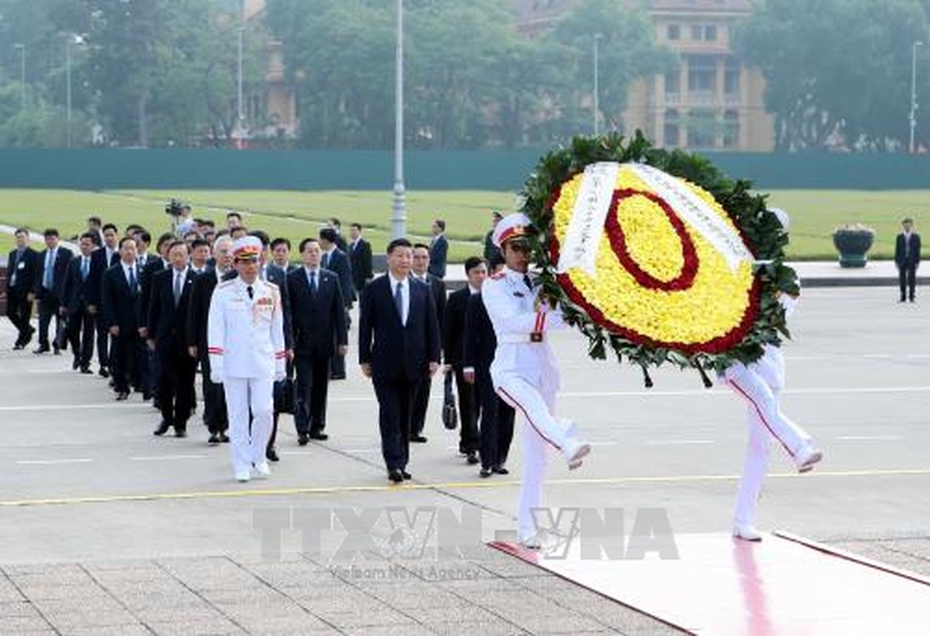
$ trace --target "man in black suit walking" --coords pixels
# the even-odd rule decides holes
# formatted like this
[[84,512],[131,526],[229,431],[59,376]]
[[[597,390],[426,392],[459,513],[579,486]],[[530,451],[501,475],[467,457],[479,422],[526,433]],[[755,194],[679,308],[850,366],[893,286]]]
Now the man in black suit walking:
[[911,302],[915,302],[916,276],[916,271],[920,261],[921,243],[920,235],[913,231],[913,219],[905,218],[902,222],[902,231],[897,237],[895,251],[895,262],[899,272],[900,298],[899,302],[905,302],[906,296]]
[[127,400],[130,393],[130,385],[140,386],[139,374],[141,361],[146,354],[144,342],[139,332],[140,320],[139,310],[141,291],[135,238],[125,236],[119,243],[120,262],[105,271],[103,277],[101,295],[102,322],[112,340],[110,351],[110,368],[117,401]]
[[[413,245],[412,270],[411,278],[416,282],[422,283],[429,289],[431,297],[436,309],[437,321],[442,335],[447,294],[445,284],[442,280],[429,272],[431,260],[430,249],[424,244],[418,243]],[[424,443],[428,440],[423,434],[431,389],[431,377],[425,375],[418,387],[414,401],[411,424],[411,442]],[[477,456],[473,461],[477,463]]]
[[7,286],[6,290],[7,300],[7,314],[11,322],[18,329],[18,336],[13,348],[19,350],[24,348],[31,340],[35,330],[30,324],[33,302],[35,298],[35,278],[37,274],[39,260],[38,255],[29,245],[29,231],[24,228],[20,228],[15,231],[15,247],[9,254],[7,262],[8,266]]
[[[102,226],[103,245],[94,252],[93,258],[97,261],[96,266],[101,273],[101,279],[105,271],[119,262],[120,258],[118,227],[110,222]],[[97,325],[97,350],[100,376],[105,378],[109,377],[109,353],[110,335],[104,320],[98,316]]]
[[[59,310],[62,303],[64,282],[73,254],[68,248],[59,245],[59,233],[57,229],[51,228],[45,231],[44,236],[46,248],[39,256],[38,264],[39,271],[35,277],[35,294],[38,301],[39,325],[39,346],[33,353],[42,354],[54,349],[55,356],[60,354],[63,333],[62,322]],[[55,331],[50,347],[49,332],[50,323],[54,317],[55,323]]]
[[[352,308],[356,298],[350,261],[345,252],[339,248],[337,242],[340,236],[334,228],[328,227],[320,230],[319,234],[322,253],[321,267],[336,274],[340,285],[344,305],[347,316],[346,323],[349,324],[348,313]],[[346,379],[345,357],[340,355],[338,353],[331,359],[330,378],[336,380]]]
[[102,263],[94,261],[92,256],[96,246],[96,238],[94,232],[85,232],[79,239],[80,254],[74,257],[69,265],[63,289],[63,306],[61,312],[66,319],[68,339],[74,357],[73,368],[80,369],[83,374],[91,374],[90,361],[93,353],[102,281]]
[[203,419],[210,435],[207,443],[213,445],[227,441],[228,419],[223,385],[212,382],[210,362],[208,351],[208,320],[210,303],[216,287],[228,272],[233,271],[232,239],[224,235],[215,241],[213,248],[215,265],[194,280],[191,295],[186,327],[186,333],[188,352],[193,359],[199,360],[202,379],[202,391],[204,398]]
[[[175,236],[171,233],[163,233],[159,238],[156,244],[156,254],[150,254],[145,258],[145,262],[141,267],[140,283],[141,287],[140,312],[140,322],[143,338],[148,340],[148,318],[152,292],[152,284],[155,276],[170,267],[168,256],[168,248],[175,240]],[[158,395],[158,382],[161,375],[158,358],[153,350],[147,348],[144,378],[142,379],[145,400]]]
[[459,452],[466,457],[469,464],[478,464],[478,452],[480,448],[478,421],[480,410],[480,402],[476,398],[475,384],[466,382],[463,372],[464,341],[470,335],[465,328],[466,314],[471,296],[479,294],[482,283],[487,274],[487,268],[483,259],[478,257],[470,257],[465,262],[467,286],[450,294],[445,308],[442,325],[444,362],[451,368],[455,375],[458,396],[460,431]]
[[357,223],[352,223],[350,227],[350,237],[349,250],[353,283],[356,292],[360,296],[365,284],[373,278],[372,251],[370,243],[362,237],[363,230],[361,224]]
[[438,370],[440,357],[440,338],[438,321],[428,288],[408,278],[412,261],[412,246],[408,240],[399,237],[390,243],[387,251],[388,273],[365,286],[361,300],[359,334],[359,360],[363,374],[372,379],[379,405],[379,421],[383,455],[391,483],[399,483],[412,477],[406,469],[409,459],[410,420],[412,403],[418,385],[424,377],[431,376]]
[[288,285],[292,308],[292,324],[297,386],[297,395],[294,418],[300,445],[306,445],[309,439],[326,440],[326,407],[331,357],[337,354],[345,356],[348,348],[346,315],[339,281],[334,273],[321,268],[321,247],[317,239],[307,238],[299,245],[303,266],[288,274]]
[[429,273],[441,279],[445,278],[447,266],[447,262],[448,242],[444,234],[446,227],[445,221],[441,219],[436,219],[433,223],[431,229],[433,236],[428,249],[430,257]]
[[188,263],[189,247],[182,241],[175,241],[167,248],[171,267],[157,274],[153,277],[147,329],[149,348],[154,351],[159,362],[158,399],[163,420],[153,434],[160,436],[174,426],[176,437],[185,437],[187,422],[193,410],[195,396],[194,385],[196,362],[188,353],[185,339],[186,319],[194,277]]

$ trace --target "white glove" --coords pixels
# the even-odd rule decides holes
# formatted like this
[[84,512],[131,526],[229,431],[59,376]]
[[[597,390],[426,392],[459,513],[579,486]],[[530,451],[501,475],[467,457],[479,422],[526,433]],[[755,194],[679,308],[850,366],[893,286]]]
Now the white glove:
[[221,374],[215,372],[211,372],[210,377],[211,381],[215,384],[222,384],[223,382],[223,378]]
[[286,378],[286,373],[284,372],[276,372],[274,377],[274,381],[276,382],[280,382],[285,380]]

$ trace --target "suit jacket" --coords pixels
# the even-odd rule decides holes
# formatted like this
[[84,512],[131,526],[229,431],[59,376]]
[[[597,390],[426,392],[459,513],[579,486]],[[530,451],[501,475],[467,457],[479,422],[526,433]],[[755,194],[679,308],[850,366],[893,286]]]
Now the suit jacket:
[[[286,349],[293,349],[292,324],[292,314],[287,282],[287,275],[281,268],[272,264],[266,267],[264,271],[265,279],[278,287],[281,298],[285,344]],[[238,277],[238,273],[234,268],[224,275],[223,281],[233,280]]]
[[447,300],[447,291],[444,281],[432,274],[427,273],[425,282],[429,288],[436,307],[437,318],[441,334],[443,329],[445,311]]
[[356,298],[355,290],[353,284],[353,277],[350,262],[345,252],[337,248],[330,253],[328,257],[324,254],[324,268],[333,272],[337,275],[341,288],[345,307],[351,308]]
[[354,246],[350,245],[349,250],[351,269],[353,282],[355,289],[359,290],[363,288],[367,281],[373,277],[372,262],[372,252],[370,243],[363,238],[360,237]]
[[107,269],[103,275],[101,291],[101,310],[105,327],[119,326],[121,335],[138,330],[140,322],[139,308],[141,301],[141,287],[138,281],[139,272],[136,268],[136,288],[131,290],[121,262]]
[[[192,286],[190,302],[187,314],[185,330],[185,339],[187,347],[194,346],[198,347],[198,357],[202,363],[208,363],[209,359],[207,350],[208,334],[208,320],[210,303],[215,289],[219,281],[215,268],[210,268],[201,275],[196,277]],[[207,373],[210,367],[205,367]]]
[[167,267],[164,260],[157,254],[149,254],[145,264],[140,275],[140,282],[142,294],[140,301],[140,323],[147,326],[148,317],[152,291],[152,283],[156,274],[165,270]]
[[433,239],[430,245],[430,264],[428,268],[428,272],[440,278],[444,278],[446,274],[448,242],[443,233]]
[[82,278],[81,272],[83,256],[79,254],[73,257],[68,267],[64,282],[61,302],[66,307],[69,314],[73,314],[89,305],[96,306],[99,310],[103,271],[103,264],[102,260],[95,261],[91,255],[88,275],[86,279]]
[[287,284],[292,306],[292,323],[294,352],[298,355],[311,355],[321,357],[333,357],[336,353],[336,346],[348,345],[346,313],[340,285],[337,276],[331,271],[320,269],[316,283],[316,292],[312,294],[306,270],[302,267],[288,274]]
[[472,290],[467,286],[452,293],[448,298],[441,323],[443,338],[443,349],[444,361],[457,369],[462,369],[463,349],[464,340],[468,335],[465,330],[466,314]]
[[190,299],[194,281],[196,276],[188,266],[180,300],[175,307],[173,286],[175,270],[170,268],[157,273],[152,280],[151,295],[147,320],[148,338],[155,340],[157,348],[185,342],[186,319],[190,304]]
[[[63,299],[64,283],[73,254],[70,249],[59,245],[53,267],[53,285],[51,291],[57,298]],[[45,263],[49,250],[46,249],[39,253],[36,265],[37,267],[34,284],[34,290],[37,295],[45,293],[44,283]]]
[[462,356],[462,368],[469,368],[474,369],[476,373],[489,374],[491,364],[494,359],[497,346],[497,341],[494,329],[480,293],[469,296],[463,329],[465,334]]
[[101,246],[92,252],[92,259],[97,259],[103,263],[103,271],[120,262],[119,250],[114,250],[109,259],[107,259],[106,254],[107,249],[105,246]]
[[427,374],[429,362],[440,362],[440,337],[434,302],[430,301],[429,287],[417,281],[408,280],[409,306],[407,324],[403,324],[395,306],[390,274],[377,277],[363,289],[359,321],[359,359],[361,364],[371,364],[373,380],[394,380],[398,379],[419,380]]
[[[915,265],[919,264],[920,260],[921,242],[920,235],[915,232],[911,232],[910,241],[910,251],[905,244],[905,236],[903,232],[898,234],[896,241],[895,254],[894,260],[899,268],[908,265]],[[904,256],[907,252],[907,257]]]
[[6,291],[8,293],[14,290],[11,284],[14,271],[16,275],[16,281],[15,290],[22,293],[33,292],[35,289],[35,276],[37,275],[38,253],[28,246],[23,251],[21,257],[17,258],[17,250],[12,250],[8,256],[7,286]]

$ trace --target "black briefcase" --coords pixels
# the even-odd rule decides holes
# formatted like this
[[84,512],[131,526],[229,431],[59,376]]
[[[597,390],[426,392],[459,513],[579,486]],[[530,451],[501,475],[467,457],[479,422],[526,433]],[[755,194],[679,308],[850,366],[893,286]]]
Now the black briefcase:
[[455,399],[455,395],[453,389],[453,371],[447,371],[444,377],[444,399],[442,411],[442,421],[446,429],[451,430],[457,428],[458,417]]
[[294,387],[293,380],[289,379],[285,379],[280,381],[276,381],[273,388],[274,410],[277,413],[281,413],[294,414]]

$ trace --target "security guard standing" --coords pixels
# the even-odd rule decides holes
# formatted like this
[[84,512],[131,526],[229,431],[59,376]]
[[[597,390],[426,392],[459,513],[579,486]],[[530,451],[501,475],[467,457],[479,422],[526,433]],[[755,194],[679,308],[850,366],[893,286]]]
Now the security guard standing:
[[247,236],[236,240],[233,246],[234,261],[239,277],[218,284],[211,300],[208,321],[208,347],[212,382],[223,384],[228,413],[231,457],[236,481],[248,482],[253,472],[257,478],[266,478],[271,474],[266,458],[266,448],[272,425],[273,403],[273,382],[284,379],[286,357],[281,296],[277,286],[259,279],[259,272],[262,243],[257,237]]
[[529,247],[524,238],[530,229],[530,219],[520,212],[506,216],[497,224],[492,237],[494,244],[501,249],[507,267],[485,281],[482,290],[484,302],[495,331],[498,345],[490,371],[495,389],[502,399],[522,414],[526,422],[522,432],[523,470],[518,518],[518,538],[525,547],[536,550],[540,547],[533,518],[533,510],[540,507],[546,463],[546,447],[551,446],[565,457],[570,469],[578,468],[592,448],[581,439],[578,429],[571,421],[554,418],[556,392],[559,388],[559,374],[554,356],[546,341],[548,331],[565,327],[561,311],[552,308],[528,274]]

